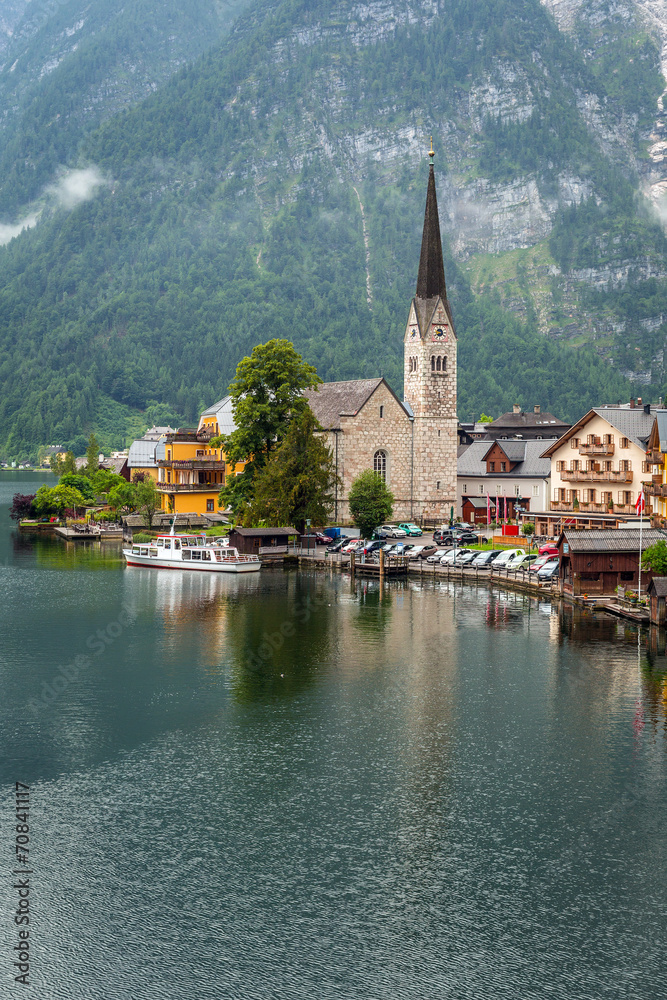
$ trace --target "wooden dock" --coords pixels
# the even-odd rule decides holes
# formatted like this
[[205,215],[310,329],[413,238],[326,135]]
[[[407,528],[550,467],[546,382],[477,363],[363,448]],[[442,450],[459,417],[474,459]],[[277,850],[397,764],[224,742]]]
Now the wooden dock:
[[650,613],[648,608],[634,607],[624,603],[610,603],[603,609],[608,613],[640,625],[649,624],[650,620]]
[[67,540],[76,542],[83,541],[122,541],[123,537],[123,528],[104,530],[99,530],[78,531],[70,527],[65,527],[59,526],[54,529],[55,534]]

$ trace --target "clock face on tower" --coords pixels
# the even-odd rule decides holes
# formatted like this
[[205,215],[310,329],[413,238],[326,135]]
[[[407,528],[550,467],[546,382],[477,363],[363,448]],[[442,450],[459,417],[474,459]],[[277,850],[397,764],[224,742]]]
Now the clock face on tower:
[[418,337],[418,328],[416,327],[411,327],[410,330],[409,339],[412,340],[416,340]]
[[447,329],[445,325],[433,326],[431,331],[432,337],[433,342],[447,342],[448,338],[447,333]]

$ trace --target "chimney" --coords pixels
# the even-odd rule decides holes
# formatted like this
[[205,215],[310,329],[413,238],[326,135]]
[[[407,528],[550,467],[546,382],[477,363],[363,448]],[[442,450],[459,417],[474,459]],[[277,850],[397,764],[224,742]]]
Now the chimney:
[[648,404],[644,404],[644,410],[645,414],[650,416],[651,412],[651,405],[649,402]]
[[631,398],[630,401],[630,409],[634,409],[635,407],[635,402],[634,398]]
[[513,407],[513,414],[517,414],[521,412],[521,408],[519,404],[514,404]]
[[637,405],[638,407],[642,407],[642,397],[638,397],[637,400]]
[[536,404],[535,406],[534,404],[534,413],[536,414],[540,414],[540,408],[541,410],[540,404]]

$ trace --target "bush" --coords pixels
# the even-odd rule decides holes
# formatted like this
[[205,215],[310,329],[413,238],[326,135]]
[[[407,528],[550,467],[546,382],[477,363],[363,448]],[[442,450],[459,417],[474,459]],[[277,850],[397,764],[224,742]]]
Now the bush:
[[207,529],[205,533],[207,537],[227,537],[231,529],[231,525],[217,525],[209,529]]
[[535,527],[534,523],[530,522],[524,522],[522,526],[522,534],[526,536],[532,536],[535,532]]
[[153,535],[146,532],[139,532],[133,535],[133,543],[140,543],[144,544],[149,543],[153,541],[154,537]]

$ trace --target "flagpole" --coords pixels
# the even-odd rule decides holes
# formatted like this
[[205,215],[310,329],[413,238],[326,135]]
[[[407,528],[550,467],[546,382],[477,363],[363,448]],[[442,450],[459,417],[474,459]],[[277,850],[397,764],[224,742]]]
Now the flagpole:
[[638,585],[638,600],[641,600],[641,573],[642,541],[643,517],[644,505],[645,507],[643,487],[639,495],[640,515],[639,551],[639,562]]

